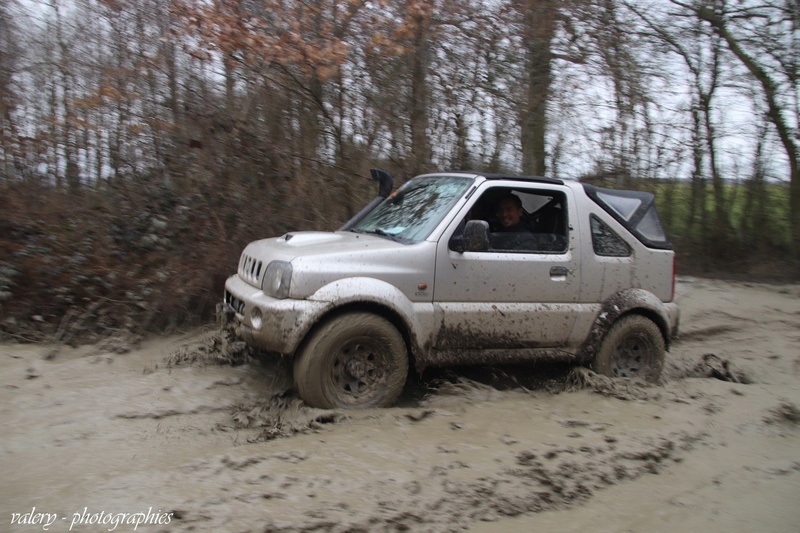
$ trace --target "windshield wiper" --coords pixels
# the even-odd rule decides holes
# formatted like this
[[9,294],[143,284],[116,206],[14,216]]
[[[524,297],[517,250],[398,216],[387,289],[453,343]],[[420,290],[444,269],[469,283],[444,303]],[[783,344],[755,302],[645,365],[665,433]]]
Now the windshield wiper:
[[349,231],[358,233],[378,235],[378,236],[385,237],[397,242],[403,242],[400,238],[379,228],[368,230],[358,230],[354,228]]

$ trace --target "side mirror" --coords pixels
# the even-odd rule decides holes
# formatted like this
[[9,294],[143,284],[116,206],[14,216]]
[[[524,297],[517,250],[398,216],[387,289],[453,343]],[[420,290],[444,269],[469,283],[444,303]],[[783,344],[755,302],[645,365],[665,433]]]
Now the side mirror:
[[464,235],[465,247],[466,251],[481,252],[486,252],[489,248],[489,223],[483,220],[469,220],[465,226]]

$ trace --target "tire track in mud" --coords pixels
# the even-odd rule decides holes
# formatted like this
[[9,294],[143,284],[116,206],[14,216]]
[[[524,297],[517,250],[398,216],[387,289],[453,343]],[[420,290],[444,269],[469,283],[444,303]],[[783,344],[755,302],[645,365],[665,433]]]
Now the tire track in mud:
[[[258,487],[258,492],[243,491],[226,498],[211,498],[198,508],[190,501],[180,508],[187,529],[213,529],[219,525],[212,510],[218,506],[222,515],[229,506],[241,503],[265,505],[276,502],[298,506],[291,517],[267,518],[275,512],[263,512],[258,528],[267,531],[344,531],[404,529],[428,531],[456,531],[478,521],[492,521],[504,517],[572,507],[587,502],[599,490],[649,474],[657,474],[677,463],[709,437],[704,429],[686,429],[639,436],[616,433],[611,423],[569,419],[558,422],[565,428],[576,429],[569,437],[581,439],[580,430],[603,434],[602,442],[596,444],[524,446],[489,472],[459,457],[459,450],[449,446],[439,446],[438,453],[454,459],[433,465],[426,474],[401,483],[402,474],[390,473],[387,483],[345,481],[335,476],[295,475],[273,475],[268,465],[285,461],[297,465],[313,459],[314,453],[305,450],[295,453],[221,460],[219,465],[209,466],[211,484]],[[453,374],[420,384],[429,394],[412,402],[404,416],[413,423],[448,415],[447,407],[500,401],[507,394],[559,394],[584,390],[618,400],[644,402],[655,400],[684,402],[675,392],[634,380],[612,380],[584,368],[563,367],[545,380],[531,380],[515,371],[510,376],[503,369],[489,368],[489,384]],[[250,443],[304,433],[325,433],[323,425],[341,423],[361,416],[310,409],[285,391],[267,401],[240,407],[233,417],[238,427],[266,429]],[[688,377],[712,378],[735,383],[750,383],[754,379],[727,360],[708,354],[700,361],[682,368],[676,365],[669,380],[679,381]],[[725,325],[706,328],[685,340],[690,343],[735,330]],[[382,494],[377,500],[362,500],[354,509],[351,498],[336,499],[332,493]],[[778,420],[791,419],[795,412],[784,404],[771,416]],[[697,407],[711,417],[720,409],[710,400]],[[507,446],[520,445],[518,438],[506,434],[499,441]],[[297,501],[297,487],[307,494]],[[462,428],[457,422],[450,423],[452,431]]]
[[[234,515],[242,503],[261,506],[261,511],[242,510],[261,531],[355,531],[382,530],[457,531],[477,521],[491,521],[504,517],[570,507],[588,501],[598,490],[645,475],[658,473],[678,461],[706,437],[702,431],[681,431],[647,436],[606,435],[600,443],[588,445],[526,445],[507,437],[508,448],[519,448],[488,472],[483,464],[474,464],[457,449],[446,447],[439,451],[441,460],[405,481],[402,472],[388,469],[383,480],[355,476],[313,475],[314,468],[303,467],[301,463],[313,461],[315,452],[306,450],[289,453],[267,454],[234,459],[228,457],[192,466],[190,477],[197,481],[198,472],[205,472],[202,484],[227,488],[205,500],[185,502],[179,506],[183,519],[174,525],[189,529],[213,530],[225,524],[219,517]],[[295,474],[275,467],[278,462],[300,467]],[[292,513],[283,514],[277,509],[289,506]],[[357,495],[374,495],[370,500]]]
[[[501,436],[497,441],[514,451],[488,471],[483,464],[474,464],[456,445],[440,445],[438,451],[440,459],[425,472],[412,474],[409,481],[403,474],[403,469],[386,469],[383,481],[375,481],[374,476],[341,478],[330,472],[326,475],[313,474],[317,467],[303,467],[304,463],[313,462],[318,452],[301,443],[302,450],[232,459],[228,457],[205,464],[208,483],[219,486],[251,488],[201,502],[187,502],[180,508],[185,520],[179,523],[188,530],[213,530],[224,525],[217,516],[231,514],[240,504],[262,507],[260,512],[240,510],[249,517],[254,531],[325,531],[334,532],[383,530],[460,531],[474,523],[551,510],[567,509],[586,503],[599,491],[614,485],[661,473],[683,460],[697,448],[709,446],[713,441],[703,428],[693,428],[636,435],[614,425],[590,419],[567,418],[556,421],[562,427],[601,436],[600,442],[573,445],[543,444],[532,445],[510,435]],[[798,429],[798,408],[790,403],[783,403],[763,415],[763,424]],[[761,480],[800,473],[800,461],[777,463],[766,469],[744,467]],[[442,409],[426,407],[401,416],[416,423],[451,417],[452,413]],[[705,412],[707,421],[713,420],[721,408],[700,397],[693,408]],[[299,472],[275,473],[277,463],[300,465]],[[687,401],[671,391],[662,392],[658,397],[683,404]],[[291,517],[276,512],[274,506],[293,509]],[[476,388],[478,398],[486,398],[487,391],[480,383]],[[718,479],[737,478],[735,471],[719,475]],[[475,401],[502,401],[504,394],[496,392],[492,399]],[[462,429],[461,424],[450,422],[451,431]],[[585,436],[575,433],[569,437],[582,440]],[[363,418],[381,419],[380,415],[370,414]],[[625,400],[642,402],[641,396]],[[334,440],[334,436],[325,436],[323,442]]]
[[[569,431],[568,438],[583,441],[582,432],[595,436],[591,443],[580,445],[546,444],[531,446],[513,435],[503,435],[498,441],[507,448],[507,454],[490,468],[472,461],[457,445],[437,445],[436,458],[425,470],[409,474],[414,462],[386,467],[381,480],[325,469],[323,475],[312,465],[328,455],[324,448],[308,447],[308,440],[291,439],[302,449],[274,453],[226,457],[186,465],[178,476],[164,482],[172,487],[200,481],[210,492],[205,499],[177,503],[181,518],[173,526],[187,530],[212,530],[225,525],[218,517],[245,516],[255,531],[351,531],[386,530],[457,531],[475,522],[580,505],[604,488],[648,474],[656,474],[680,460],[707,436],[702,429],[689,429],[642,436],[619,433],[611,422],[566,418],[554,422]],[[392,409],[375,412],[339,412],[309,408],[287,390],[278,391],[270,398],[239,405],[231,413],[230,430],[258,430],[246,441],[251,444],[283,437],[305,435],[323,442],[337,438],[338,431],[329,425],[384,425],[386,420],[398,416],[416,426],[429,421],[439,424],[466,406],[495,402],[521,395],[533,403],[533,394],[555,395],[583,390],[618,400],[643,402],[668,396],[662,388],[633,380],[613,380],[583,368],[556,367],[545,380],[496,368],[482,369],[486,383],[461,376],[452,370],[417,385],[428,393],[410,401],[399,416]],[[454,436],[464,425],[454,421],[447,423]],[[348,455],[346,462],[358,464],[358,459]]]
[[[46,492],[48,501],[70,506],[89,503],[98,508],[129,510],[156,504],[175,513],[170,531],[370,531],[377,530],[454,531],[510,516],[535,515],[541,511],[591,506],[607,488],[656,484],[658,479],[712,462],[715,491],[720,484],[762,484],[800,477],[800,462],[776,453],[766,461],[756,455],[792,448],[800,432],[800,412],[796,384],[800,361],[791,343],[797,332],[782,336],[777,344],[762,344],[765,338],[788,327],[774,319],[796,321],[797,313],[789,302],[777,307],[753,309],[754,320],[743,320],[740,308],[723,317],[713,305],[688,315],[691,328],[673,347],[662,384],[650,385],[630,380],[612,380],[570,365],[475,367],[425,373],[395,408],[360,412],[312,410],[291,393],[286,370],[277,361],[257,359],[241,345],[230,347],[212,338],[187,344],[138,374],[111,373],[95,380],[85,376],[107,372],[122,362],[51,358],[31,366],[22,362],[7,365],[17,378],[9,379],[7,420],[15,420],[21,405],[63,423],[55,444],[49,444],[42,430],[10,442],[21,462],[45,460],[40,485],[19,483],[23,499]],[[43,476],[65,449],[72,454],[93,449],[107,466],[97,469],[94,457],[84,459],[89,482],[69,479],[55,470],[56,483]],[[666,505],[703,505],[710,482],[702,478]],[[89,425],[73,415],[76,406],[83,415],[97,415],[91,433],[82,436]],[[57,383],[69,369],[77,383],[71,389]],[[744,434],[757,436],[757,447],[734,440]],[[753,356],[770,362],[740,369]],[[101,403],[103,395],[113,396],[116,402]],[[41,447],[25,453],[31,442]],[[781,389],[770,389],[777,382],[787,385]],[[80,387],[91,387],[92,399]]]

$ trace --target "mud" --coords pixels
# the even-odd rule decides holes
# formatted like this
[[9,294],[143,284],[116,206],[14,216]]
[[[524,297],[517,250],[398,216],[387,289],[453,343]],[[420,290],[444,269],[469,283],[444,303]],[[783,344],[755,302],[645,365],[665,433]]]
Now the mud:
[[[264,357],[209,330],[163,339],[116,338],[93,347],[73,348],[62,345],[0,345],[0,467],[0,531],[42,531],[44,514],[57,517],[48,531],[489,531],[792,531],[800,522],[796,500],[800,481],[800,285],[775,286],[686,279],[679,284],[683,336],[672,346],[661,384],[609,379],[581,367],[553,363],[430,370],[412,380],[397,408],[344,412],[308,408],[291,392],[288,362]],[[150,521],[137,526],[130,519],[137,512]]]

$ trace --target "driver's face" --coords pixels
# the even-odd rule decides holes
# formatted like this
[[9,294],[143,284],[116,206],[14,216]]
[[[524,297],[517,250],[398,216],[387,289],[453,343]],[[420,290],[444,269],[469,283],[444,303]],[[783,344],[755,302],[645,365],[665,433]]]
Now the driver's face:
[[505,227],[512,227],[517,225],[520,221],[523,213],[523,209],[517,206],[513,200],[509,199],[504,199],[499,202],[498,207],[497,215],[502,226]]

